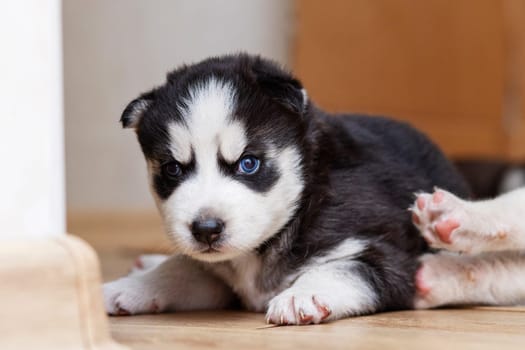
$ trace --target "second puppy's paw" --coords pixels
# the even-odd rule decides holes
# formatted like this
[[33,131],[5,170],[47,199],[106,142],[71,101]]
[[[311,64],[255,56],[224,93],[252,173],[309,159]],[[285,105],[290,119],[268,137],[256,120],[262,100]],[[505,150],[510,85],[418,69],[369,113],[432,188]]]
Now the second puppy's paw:
[[430,246],[457,252],[476,253],[490,249],[504,242],[507,236],[507,230],[491,218],[491,212],[487,210],[487,203],[481,202],[472,202],[460,199],[451,193],[437,188],[433,194],[420,193],[411,209],[412,213],[412,220]]

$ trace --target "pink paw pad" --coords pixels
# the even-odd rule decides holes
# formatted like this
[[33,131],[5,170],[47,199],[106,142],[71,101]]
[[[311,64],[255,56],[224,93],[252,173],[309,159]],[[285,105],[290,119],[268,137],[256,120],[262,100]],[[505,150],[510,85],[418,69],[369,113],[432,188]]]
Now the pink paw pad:
[[307,324],[311,323],[313,319],[313,315],[306,315],[303,310],[299,310],[299,320],[301,324]]
[[421,223],[421,222],[417,214],[413,213],[412,216],[412,222],[417,225],[420,225]]
[[421,196],[419,196],[416,201],[417,206],[419,210],[424,210],[425,206],[425,199]]
[[160,313],[160,308],[157,303],[154,299],[152,303],[150,309],[152,313]]
[[321,320],[325,320],[327,318],[331,315],[331,310],[328,306],[324,305],[322,305],[313,295],[312,299],[312,303],[313,302],[317,309],[321,314]]
[[460,226],[459,222],[455,220],[451,219],[447,219],[436,224],[435,229],[436,232],[442,242],[450,244],[451,242],[451,235],[454,230]]
[[134,262],[134,267],[140,269],[144,269],[144,265],[140,257],[137,257]]
[[116,315],[121,316],[128,316],[132,314],[127,310],[121,307],[119,303],[117,303],[116,306]]
[[432,197],[432,201],[437,204],[442,202],[444,198],[444,192],[440,191],[436,191],[433,195]]
[[431,289],[430,285],[424,280],[423,273],[424,266],[421,266],[417,271],[415,277],[415,282],[417,293],[423,296],[429,293]]

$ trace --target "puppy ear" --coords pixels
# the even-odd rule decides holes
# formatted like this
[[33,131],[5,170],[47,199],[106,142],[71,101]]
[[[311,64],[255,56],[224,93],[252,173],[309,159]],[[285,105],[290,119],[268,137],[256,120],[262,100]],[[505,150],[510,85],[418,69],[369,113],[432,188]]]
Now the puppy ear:
[[132,101],[127,105],[122,114],[120,120],[124,128],[134,128],[136,129],[140,121],[144,114],[154,101],[156,97],[157,89],[154,89],[142,94],[137,98]]
[[120,121],[122,124],[123,128],[136,128],[139,122],[150,105],[152,101],[147,99],[143,97],[138,97],[140,98],[135,99],[128,104],[124,110],[121,116]]
[[308,96],[300,81],[296,79],[291,75],[276,67],[277,66],[261,60],[254,65],[253,70],[256,77],[256,81],[265,94],[269,96],[288,110],[301,115],[306,111],[308,104]]

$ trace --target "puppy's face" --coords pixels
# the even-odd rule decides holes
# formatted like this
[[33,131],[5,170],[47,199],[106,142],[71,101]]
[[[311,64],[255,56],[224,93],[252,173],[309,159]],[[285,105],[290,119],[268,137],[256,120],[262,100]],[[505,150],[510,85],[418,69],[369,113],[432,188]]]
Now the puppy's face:
[[307,125],[303,115],[306,104],[306,97],[299,83],[274,65],[258,58],[242,55],[211,59],[193,66],[185,67],[170,74],[165,85],[141,96],[130,103],[123,114],[122,121],[125,127],[134,127],[147,161],[152,192],[163,218],[166,230],[178,250],[197,259],[208,261],[227,260],[254,249],[281,230],[294,214],[303,188],[303,155],[302,146]]

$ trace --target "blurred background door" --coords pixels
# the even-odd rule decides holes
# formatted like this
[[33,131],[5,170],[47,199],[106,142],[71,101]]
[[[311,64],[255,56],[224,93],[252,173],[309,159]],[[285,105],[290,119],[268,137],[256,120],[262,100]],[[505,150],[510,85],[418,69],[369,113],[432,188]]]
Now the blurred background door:
[[523,160],[525,156],[525,134],[524,93],[525,71],[525,0],[427,0],[423,1],[403,0],[332,0],[328,1],[300,0],[296,2],[297,20],[293,67],[306,86],[312,99],[321,106],[332,111],[349,111],[393,116],[410,122],[427,133],[453,158],[482,158]]

